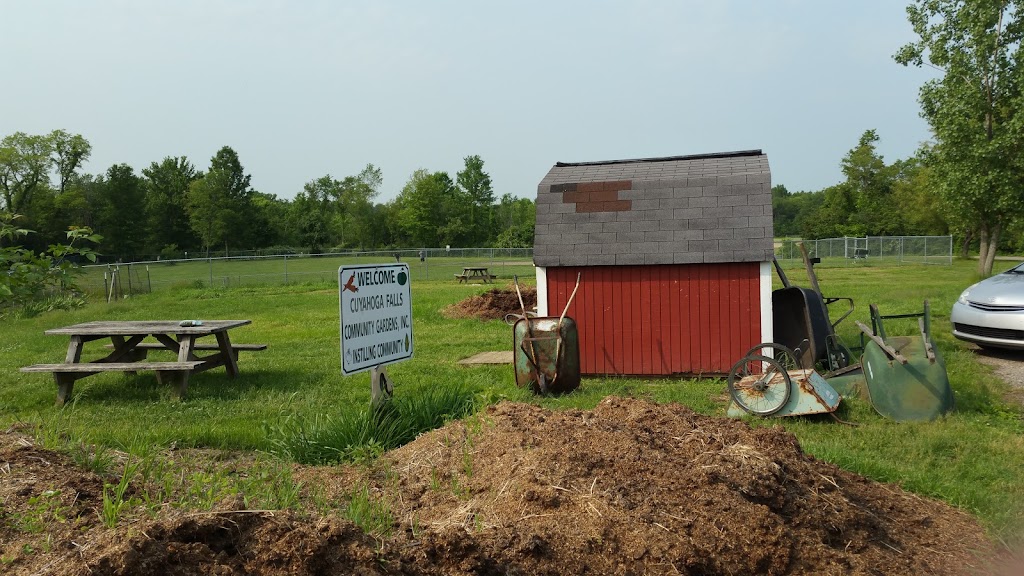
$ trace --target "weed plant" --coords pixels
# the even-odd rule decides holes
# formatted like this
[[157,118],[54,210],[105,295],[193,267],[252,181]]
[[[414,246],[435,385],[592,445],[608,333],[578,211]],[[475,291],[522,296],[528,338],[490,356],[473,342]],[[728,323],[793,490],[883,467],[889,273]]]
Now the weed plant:
[[285,416],[276,423],[265,426],[272,447],[270,451],[280,457],[304,464],[328,464],[340,462],[371,462],[385,452],[409,442],[422,433],[439,427],[450,421],[473,413],[476,407],[474,390],[464,385],[452,383],[425,390],[419,394],[388,400],[378,407],[343,414],[336,417],[318,416],[311,421],[295,415]]

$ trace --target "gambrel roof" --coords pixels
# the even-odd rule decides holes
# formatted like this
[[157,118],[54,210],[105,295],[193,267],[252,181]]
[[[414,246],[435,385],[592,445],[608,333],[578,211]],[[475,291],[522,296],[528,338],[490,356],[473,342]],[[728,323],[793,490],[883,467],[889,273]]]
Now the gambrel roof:
[[771,181],[767,156],[758,150],[673,157],[555,164],[538,186],[534,263],[539,266],[580,266],[769,261],[773,253]]

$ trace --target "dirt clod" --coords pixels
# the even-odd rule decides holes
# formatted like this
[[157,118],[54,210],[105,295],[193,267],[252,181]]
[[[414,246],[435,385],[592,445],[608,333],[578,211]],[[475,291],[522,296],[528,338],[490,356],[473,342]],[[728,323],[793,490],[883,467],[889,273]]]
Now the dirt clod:
[[[203,511],[160,507],[151,519],[142,509],[112,530],[98,522],[103,480],[60,454],[41,449],[21,433],[0,434],[0,555],[9,574],[412,574],[435,575],[504,574],[924,574],[993,574],[992,547],[973,518],[944,504],[907,493],[894,485],[876,483],[805,455],[795,437],[780,428],[752,428],[743,422],[700,415],[683,406],[609,397],[592,410],[551,411],[531,404],[501,403],[473,417],[447,425],[385,455],[370,467],[293,467],[294,478],[307,488],[304,511],[245,510],[240,496]],[[394,517],[389,534],[368,535],[342,516],[341,511],[321,513],[313,502],[342,502],[356,491],[368,494]],[[49,492],[57,505],[41,504],[40,496]],[[28,526],[25,519],[38,517],[43,524]]]

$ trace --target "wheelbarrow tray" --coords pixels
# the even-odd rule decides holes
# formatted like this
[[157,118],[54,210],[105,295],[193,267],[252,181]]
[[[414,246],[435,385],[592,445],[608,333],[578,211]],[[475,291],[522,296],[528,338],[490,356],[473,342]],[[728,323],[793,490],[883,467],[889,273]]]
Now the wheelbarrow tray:
[[513,326],[513,344],[515,377],[517,386],[531,389],[539,394],[571,392],[580,386],[579,340],[576,324],[570,317],[528,317],[517,320]]
[[[788,401],[779,411],[770,415],[774,417],[811,415],[816,414],[831,413],[836,411],[842,398],[840,394],[820,375],[812,369],[788,370],[791,386],[791,391]],[[727,409],[727,416],[737,418],[747,415],[746,411],[737,404],[735,400],[731,400]],[[782,376],[776,375],[777,379]]]
[[874,340],[866,343],[862,359],[863,372],[868,399],[879,414],[898,421],[930,421],[951,410],[954,404],[954,398],[943,359],[937,348],[933,349],[934,361],[928,359],[922,336],[897,336],[885,338],[885,343],[898,351],[907,360],[905,364],[891,358]]

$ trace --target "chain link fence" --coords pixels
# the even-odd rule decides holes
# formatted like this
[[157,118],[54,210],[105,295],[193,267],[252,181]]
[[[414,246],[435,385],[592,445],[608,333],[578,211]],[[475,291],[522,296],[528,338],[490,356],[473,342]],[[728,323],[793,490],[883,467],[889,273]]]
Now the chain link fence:
[[338,268],[343,265],[392,263],[401,262],[409,265],[411,278],[422,280],[452,280],[468,266],[488,268],[489,273],[497,277],[497,281],[510,280],[514,274],[526,278],[534,278],[533,248],[424,248],[416,249],[315,254],[293,254],[277,256],[242,256],[145,261],[84,266],[84,274],[78,283],[80,287],[91,294],[102,295],[108,301],[135,294],[141,294],[176,287],[226,287],[262,285],[337,282]]
[[821,266],[895,266],[907,264],[926,265],[951,265],[953,257],[952,236],[873,236],[871,237],[850,237],[809,240],[776,240],[775,245],[775,255],[777,260],[784,263],[798,263],[802,266],[802,255],[798,243],[803,242],[811,258],[821,258]]
[[[91,294],[102,295],[107,301],[174,287],[223,287],[307,283],[337,283],[337,269],[343,265],[401,262],[409,264],[412,278],[422,280],[451,280],[469,266],[484,267],[501,282],[515,275],[525,278],[534,278],[533,248],[425,248],[419,249],[312,254],[263,255],[157,260],[86,266],[78,285]],[[834,238],[803,241],[811,258],[821,258],[821,266],[892,266],[908,264],[952,264],[952,236],[894,236],[890,237]],[[802,266],[802,257],[798,244],[801,240],[786,239],[775,241],[775,256],[783,265]]]

